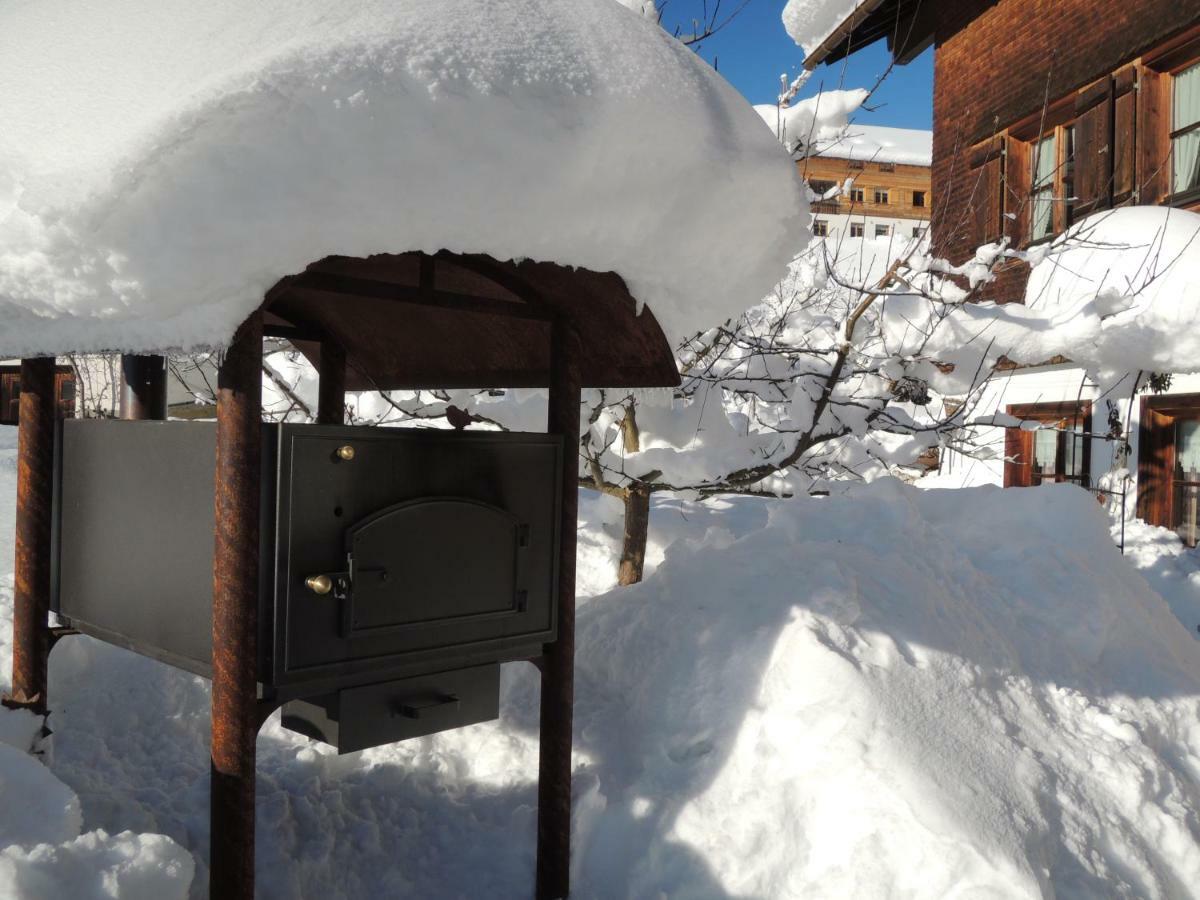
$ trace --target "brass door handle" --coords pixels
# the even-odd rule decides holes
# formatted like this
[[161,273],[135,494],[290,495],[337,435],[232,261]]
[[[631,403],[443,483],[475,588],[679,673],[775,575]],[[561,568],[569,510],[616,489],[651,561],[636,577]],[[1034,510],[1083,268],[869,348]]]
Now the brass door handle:
[[330,593],[333,587],[333,581],[328,575],[322,574],[307,577],[305,580],[306,587],[315,594],[324,595]]

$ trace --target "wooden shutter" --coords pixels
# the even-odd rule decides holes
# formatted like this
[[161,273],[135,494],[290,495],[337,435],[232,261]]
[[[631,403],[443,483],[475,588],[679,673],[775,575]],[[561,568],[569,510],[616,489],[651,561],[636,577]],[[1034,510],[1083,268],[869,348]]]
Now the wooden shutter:
[[1112,142],[1112,78],[1106,78],[1081,92],[1076,98],[1075,111],[1075,194],[1078,199],[1075,205],[1076,220],[1092,212],[1111,207],[1113,151]]
[[1017,427],[1005,428],[1005,446],[1004,487],[1032,486],[1032,469],[1034,433]]
[[1004,232],[1010,237],[1010,246],[1021,246],[1028,236],[1028,226],[1032,177],[1031,145],[1027,142],[1011,139],[1007,139],[1004,157],[1005,162],[1003,200],[1001,212]]
[[1138,141],[1136,145],[1138,202],[1149,205],[1161,202],[1169,194],[1171,181],[1170,162],[1170,128],[1171,116],[1169,76],[1141,66],[1138,75],[1137,101]]
[[1151,408],[1148,398],[1143,398],[1139,431],[1138,464],[1138,517],[1150,524],[1171,527],[1172,505],[1171,483],[1174,467],[1174,418]]
[[1004,155],[1004,138],[996,137],[975,148],[970,157],[970,182],[972,186],[971,198],[973,223],[972,236],[975,247],[998,240],[1003,233],[1002,199]]
[[1136,170],[1137,114],[1137,68],[1131,66],[1118,73],[1113,80],[1113,102],[1112,201],[1113,205],[1136,201],[1135,197],[1137,184]]

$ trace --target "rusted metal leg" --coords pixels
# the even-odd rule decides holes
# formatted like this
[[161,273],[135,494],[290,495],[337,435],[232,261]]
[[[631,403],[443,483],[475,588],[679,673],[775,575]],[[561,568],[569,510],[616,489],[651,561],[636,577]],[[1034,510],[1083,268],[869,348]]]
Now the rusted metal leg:
[[343,348],[334,341],[326,340],[321,343],[318,395],[318,408],[317,423],[325,425],[342,425],[345,421],[346,354]]
[[122,373],[119,416],[124,420],[165,420],[167,411],[166,360],[162,355],[134,355],[126,354],[121,357]]
[[47,709],[47,662],[50,645],[48,622],[51,561],[51,521],[54,431],[56,414],[55,391],[55,360],[51,358],[22,359],[20,377],[17,504],[15,527],[15,547],[12,693],[3,699],[4,706],[25,708],[44,715]]
[[542,662],[540,749],[538,795],[537,900],[555,900],[569,895],[575,604],[575,569],[578,483],[578,456],[581,395],[576,335],[566,324],[555,323],[552,340],[552,368],[549,398],[548,431],[565,437],[562,490],[561,531],[557,604],[558,640],[546,646]]
[[254,894],[255,740],[259,724],[257,695],[256,640],[258,592],[261,431],[261,368],[262,314],[257,312],[237,330],[218,375],[213,612],[212,745],[210,897],[225,900],[252,900]]

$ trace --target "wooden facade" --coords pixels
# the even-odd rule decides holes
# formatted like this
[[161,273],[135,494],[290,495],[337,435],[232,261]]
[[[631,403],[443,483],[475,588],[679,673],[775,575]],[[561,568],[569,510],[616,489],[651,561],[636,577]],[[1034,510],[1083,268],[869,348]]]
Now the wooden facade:
[[839,158],[821,155],[798,160],[797,164],[802,176],[818,196],[849,178],[854,178],[853,190],[827,200],[814,202],[811,209],[815,215],[857,215],[923,221],[930,219],[931,176],[929,167],[925,166]]
[[[19,417],[20,379],[20,365],[2,365],[0,369],[0,425],[17,425]],[[60,417],[69,418],[74,417],[76,404],[76,380],[74,372],[70,366],[58,366],[55,373],[54,396]]]

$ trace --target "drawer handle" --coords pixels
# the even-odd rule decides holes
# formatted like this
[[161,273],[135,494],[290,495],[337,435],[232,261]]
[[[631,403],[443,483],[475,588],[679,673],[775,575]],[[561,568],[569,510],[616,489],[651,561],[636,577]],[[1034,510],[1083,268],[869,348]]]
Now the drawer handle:
[[397,703],[393,709],[393,716],[397,715],[411,719],[419,719],[430,712],[446,710],[458,710],[460,706],[460,701],[458,697],[453,695],[444,695],[428,701],[418,702],[405,702]]

